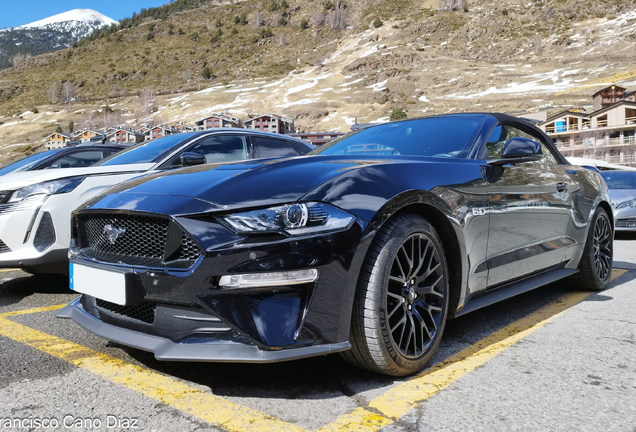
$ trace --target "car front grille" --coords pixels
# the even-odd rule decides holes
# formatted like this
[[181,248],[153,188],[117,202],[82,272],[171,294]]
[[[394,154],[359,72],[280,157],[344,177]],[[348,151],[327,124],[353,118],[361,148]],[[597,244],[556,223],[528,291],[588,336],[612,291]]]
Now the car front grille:
[[636,227],[636,217],[631,217],[633,218],[622,218],[617,220],[616,223],[616,227]]
[[89,258],[104,262],[123,264],[135,266],[187,268],[191,267],[201,254],[201,250],[195,241],[175,223],[167,218],[153,216],[129,214],[112,214],[96,213],[96,214],[79,214],[77,227],[79,234],[82,253]]
[[11,251],[11,250],[1,239],[0,241],[0,253],[12,252]]
[[[12,212],[31,210],[39,205],[43,202],[43,195],[35,195],[24,199],[20,201],[12,202],[8,202],[0,204],[0,214]],[[2,199],[6,201],[6,197]]]
[[100,299],[95,299],[97,306],[114,314],[137,320],[151,324],[153,324],[155,317],[156,303],[152,302],[145,302],[133,305],[123,306]]

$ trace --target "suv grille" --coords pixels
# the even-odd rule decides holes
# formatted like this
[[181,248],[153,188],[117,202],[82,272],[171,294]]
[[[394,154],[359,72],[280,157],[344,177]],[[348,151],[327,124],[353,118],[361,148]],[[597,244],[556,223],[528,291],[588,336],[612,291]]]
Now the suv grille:
[[196,242],[187,235],[177,224],[166,218],[142,215],[124,214],[100,214],[82,214],[78,216],[78,227],[82,252],[85,256],[105,262],[126,264],[136,266],[190,268],[202,253]]

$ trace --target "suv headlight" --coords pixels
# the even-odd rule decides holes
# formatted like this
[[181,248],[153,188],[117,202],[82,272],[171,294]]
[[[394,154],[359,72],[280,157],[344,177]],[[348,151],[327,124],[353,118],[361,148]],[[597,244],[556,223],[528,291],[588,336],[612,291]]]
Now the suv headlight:
[[24,187],[14,192],[9,199],[8,202],[17,202],[34,195],[50,195],[71,192],[87,177],[83,176],[81,177],[73,177],[40,183]]
[[616,206],[616,209],[619,209],[629,207],[636,207],[636,200],[629,200],[631,201],[626,201]]
[[235,232],[241,234],[266,233],[281,233],[289,235],[305,235],[345,229],[349,227],[354,220],[353,216],[339,209],[327,204],[315,203],[296,203],[285,205],[233,214],[218,218],[222,223]]

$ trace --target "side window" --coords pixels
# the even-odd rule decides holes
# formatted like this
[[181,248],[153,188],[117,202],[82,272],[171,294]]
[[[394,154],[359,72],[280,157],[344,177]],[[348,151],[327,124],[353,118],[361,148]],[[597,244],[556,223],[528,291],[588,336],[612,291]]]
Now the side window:
[[[247,159],[248,155],[246,141],[244,136],[236,135],[214,135],[198,141],[182,151],[184,152],[192,152],[205,156],[207,163],[218,163],[236,161]],[[171,165],[173,168],[181,165],[180,154],[171,160]]]
[[102,159],[102,150],[91,150],[89,151],[77,152],[70,155],[65,156],[55,161],[48,167],[52,169],[59,168],[87,167]]
[[543,156],[541,160],[534,162],[529,162],[527,163],[555,165],[558,164],[557,160],[547,145],[539,138],[513,126],[504,124],[496,127],[491,134],[486,144],[489,159],[497,159],[501,158],[504,145],[509,139],[519,137],[533,140],[541,145]]
[[274,158],[283,157],[289,157],[298,156],[298,152],[289,146],[285,140],[267,137],[257,136],[252,136],[251,139],[256,151],[255,157],[260,158],[266,158],[270,157]]

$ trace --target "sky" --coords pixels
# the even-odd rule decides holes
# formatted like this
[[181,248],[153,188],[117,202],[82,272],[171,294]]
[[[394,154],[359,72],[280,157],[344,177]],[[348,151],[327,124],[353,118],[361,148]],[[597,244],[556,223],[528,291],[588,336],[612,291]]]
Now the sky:
[[26,24],[74,9],[92,9],[113,19],[118,20],[132,16],[133,12],[138,12],[143,8],[147,8],[156,7],[168,3],[168,0],[25,0],[21,1],[9,0],[0,0],[0,4],[2,8],[0,15],[0,28],[14,27]]

